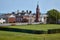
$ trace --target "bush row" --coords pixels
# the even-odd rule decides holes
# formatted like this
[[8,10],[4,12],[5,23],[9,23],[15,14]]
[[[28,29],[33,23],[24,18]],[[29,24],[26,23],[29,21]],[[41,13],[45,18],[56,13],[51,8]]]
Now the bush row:
[[48,29],[48,31],[42,31],[44,30],[36,31],[32,31],[33,34],[51,34],[60,33],[60,29]]
[[48,34],[59,33],[60,33],[60,29],[49,29],[48,32]]
[[41,31],[43,30],[32,32],[35,34],[51,34],[60,33],[60,29],[48,29],[48,31]]
[[20,32],[33,34],[49,34],[60,33],[60,29],[48,29],[48,31],[40,30],[35,30],[23,29],[12,28],[0,27],[0,30],[7,31],[16,32]]

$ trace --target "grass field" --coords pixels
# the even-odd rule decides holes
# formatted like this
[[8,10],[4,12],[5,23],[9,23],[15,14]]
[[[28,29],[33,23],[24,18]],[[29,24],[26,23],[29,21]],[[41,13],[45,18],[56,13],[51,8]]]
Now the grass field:
[[56,29],[60,28],[60,25],[56,24],[39,24],[35,25],[27,25],[15,26],[8,26],[11,28],[16,28],[25,29],[36,30],[45,30],[52,29]]
[[[52,34],[31,34],[18,32],[14,32],[4,31],[0,31],[0,40],[60,40],[60,33]],[[60,25],[54,24],[49,24],[43,25],[44,24],[40,25],[27,25],[15,26],[10,26],[7,28],[17,28],[24,29],[37,30],[43,30],[52,29],[56,29],[60,28]]]

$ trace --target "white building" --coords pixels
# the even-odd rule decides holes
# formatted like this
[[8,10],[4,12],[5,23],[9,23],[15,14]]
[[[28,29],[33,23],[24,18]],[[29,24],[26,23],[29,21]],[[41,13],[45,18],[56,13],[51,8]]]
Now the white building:
[[47,19],[48,15],[44,14],[45,15],[40,15],[40,22],[44,24],[48,23],[47,22]]
[[5,23],[7,21],[5,19],[1,18],[0,21],[1,24]]

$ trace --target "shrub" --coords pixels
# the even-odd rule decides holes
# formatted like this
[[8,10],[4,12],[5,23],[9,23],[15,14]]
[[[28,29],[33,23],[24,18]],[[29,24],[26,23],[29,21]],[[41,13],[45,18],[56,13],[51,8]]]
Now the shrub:
[[56,33],[60,33],[60,29],[49,29],[48,32],[48,34]]
[[11,26],[16,26],[16,24],[14,23],[12,23]]

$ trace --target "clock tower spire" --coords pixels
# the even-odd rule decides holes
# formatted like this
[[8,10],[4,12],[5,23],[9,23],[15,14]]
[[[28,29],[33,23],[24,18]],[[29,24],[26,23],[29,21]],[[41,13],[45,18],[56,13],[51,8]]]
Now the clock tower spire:
[[36,17],[35,22],[39,22],[40,15],[40,11],[38,3],[40,2],[38,0],[36,11]]

